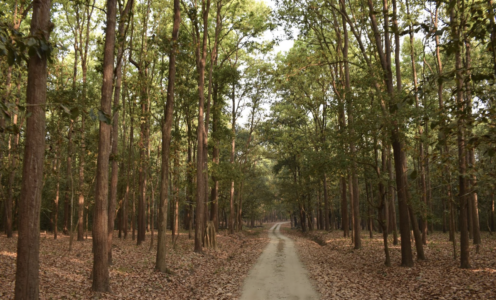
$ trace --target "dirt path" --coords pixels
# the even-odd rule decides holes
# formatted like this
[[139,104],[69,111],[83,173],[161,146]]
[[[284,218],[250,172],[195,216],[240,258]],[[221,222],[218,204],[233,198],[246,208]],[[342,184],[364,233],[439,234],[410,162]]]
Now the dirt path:
[[269,231],[270,242],[246,278],[243,286],[241,300],[251,300],[255,299],[260,300],[266,299],[317,300],[319,296],[308,278],[306,269],[302,264],[297,256],[293,241],[280,233],[281,222],[272,227]]

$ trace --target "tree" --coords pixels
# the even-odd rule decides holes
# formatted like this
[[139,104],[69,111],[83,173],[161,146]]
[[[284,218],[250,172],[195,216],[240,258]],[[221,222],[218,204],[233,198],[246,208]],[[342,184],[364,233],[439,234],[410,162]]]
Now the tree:
[[101,102],[101,107],[99,113],[103,114],[103,119],[99,123],[99,134],[98,155],[96,177],[96,185],[93,228],[93,251],[94,255],[93,272],[93,279],[92,290],[99,292],[109,292],[110,288],[108,264],[108,195],[108,172],[110,151],[111,113],[112,89],[113,81],[116,14],[117,9],[115,0],[107,0],[107,17],[106,22],[103,69],[103,78]]
[[176,54],[178,50],[178,40],[180,21],[181,23],[179,0],[174,0],[174,19],[172,35],[172,46],[170,50],[169,67],[169,75],[167,93],[167,99],[162,127],[162,166],[160,184],[159,222],[158,233],[157,252],[155,268],[161,272],[166,272],[167,269],[165,261],[166,251],[166,236],[167,214],[169,175],[169,164],[170,150],[171,132],[173,121],[174,97],[174,90],[176,70]]
[[50,21],[50,11],[51,5],[50,1],[40,0],[33,3],[33,13],[30,31],[31,35],[37,39],[38,55],[34,54],[29,57],[28,70],[28,78],[26,95],[30,116],[27,120],[23,167],[22,172],[21,195],[19,201],[19,225],[16,270],[15,299],[37,299],[39,295],[39,241],[40,233],[39,229],[42,181],[43,177],[43,163],[45,148],[45,114],[47,71],[47,60],[50,53],[51,47],[47,45],[50,33],[54,25]]

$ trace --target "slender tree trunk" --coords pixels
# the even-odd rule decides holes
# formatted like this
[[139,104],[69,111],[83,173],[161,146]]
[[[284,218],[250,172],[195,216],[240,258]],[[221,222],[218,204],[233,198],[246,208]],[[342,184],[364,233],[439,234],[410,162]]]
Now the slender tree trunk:
[[152,180],[151,185],[151,195],[150,204],[151,208],[150,217],[150,231],[151,235],[150,242],[150,246],[149,250],[151,250],[153,249],[154,241],[154,234],[155,222],[154,224],[155,217],[155,213],[156,209],[155,204],[156,204],[155,197],[155,190],[154,185]]
[[[468,160],[469,168],[472,170],[470,178],[470,187],[472,190],[470,195],[468,198],[471,217],[473,244],[477,245],[476,248],[477,254],[479,251],[479,246],[481,242],[478,206],[478,197],[476,189],[477,185],[477,177],[475,173],[476,168],[475,151],[474,147],[471,147],[468,151]],[[471,123],[473,120],[472,114],[471,75],[471,70],[472,66],[471,61],[471,44],[468,37],[466,37],[465,46],[466,44],[466,69],[467,75],[470,80],[464,84],[466,84],[465,91],[466,89],[467,113],[470,117],[468,118],[469,122],[469,129],[471,129]],[[472,134],[471,130],[469,130],[469,138]]]
[[365,185],[366,185],[367,206],[368,210],[367,215],[368,215],[367,220],[367,225],[369,232],[369,238],[372,239],[373,237],[373,209],[372,205],[373,197],[371,189],[372,188],[370,183],[366,181]]
[[[355,138],[354,121],[354,109],[351,97],[347,97],[347,94],[350,90],[350,79],[348,59],[348,36],[346,24],[343,23],[344,43],[343,47],[344,73],[345,77],[344,82],[345,91],[343,95],[347,106],[348,122],[348,128],[351,139],[349,146],[350,152],[350,156],[352,157],[351,174],[351,179],[350,183],[352,186],[353,191],[351,201],[353,201],[354,227],[354,245],[355,249],[361,249],[361,235],[360,218],[359,191],[357,174],[356,154],[356,150],[354,138]],[[345,10],[343,2],[342,4],[342,10]]]
[[[127,237],[127,231],[128,221],[127,214],[128,214],[127,210],[129,194],[129,180],[131,164],[129,161],[131,159],[129,151],[128,154],[128,163],[122,161],[122,165],[123,173],[125,173],[125,185],[123,188],[124,193],[120,210],[120,217],[119,238],[123,237],[125,240]],[[123,79],[123,90],[122,94],[123,100],[123,117],[121,123],[122,123],[123,133],[122,153],[125,153],[127,137],[126,116],[126,106],[125,91],[127,87],[126,85],[125,76]],[[125,72],[125,66],[124,68],[124,74]]]
[[243,200],[242,202],[243,194],[243,190],[244,182],[243,180],[240,184],[240,188],[238,194],[238,225],[237,227],[239,232],[240,230],[241,232],[243,223],[242,214],[242,208]]
[[[212,65],[209,72],[209,88],[213,89],[212,93],[213,99],[213,109],[212,113],[213,117],[212,130],[213,145],[212,158],[212,162],[217,165],[219,164],[220,151],[218,146],[219,142],[216,136],[218,129],[218,124],[220,116],[220,109],[221,109],[218,97],[218,87],[217,83],[213,83],[213,69],[217,66],[219,37],[222,29],[222,20],[221,11],[223,6],[222,1],[218,1],[217,4],[216,25],[214,46],[211,53],[211,63]],[[211,192],[211,199],[212,203],[211,208],[210,219],[214,224],[216,232],[219,228],[218,211],[218,198],[219,180],[212,174],[213,185]],[[209,96],[210,98],[210,91]]]
[[[40,233],[39,229],[45,143],[45,110],[47,79],[47,52],[40,55],[29,56],[27,89],[26,94],[27,112],[30,116],[27,120],[22,175],[21,192],[19,200],[19,212],[17,254],[16,267],[15,300],[39,299],[39,239]],[[33,11],[30,31],[31,35],[40,36],[42,33],[44,39],[48,41],[53,25],[50,21],[50,1],[44,0],[33,1]]]
[[327,177],[325,173],[323,177],[323,178],[324,206],[324,213],[323,211],[324,217],[324,228],[327,232],[328,231],[330,230],[329,217],[329,203],[328,198],[327,181]]
[[[19,132],[13,136],[12,146],[10,150],[10,156],[11,160],[10,165],[10,172],[8,180],[7,195],[7,199],[5,199],[6,215],[7,216],[6,220],[7,226],[6,230],[7,238],[12,238],[12,208],[14,200],[14,187],[17,168],[17,161],[19,138]],[[16,126],[18,122],[18,116],[16,111],[14,111],[12,119],[12,124]],[[16,105],[19,105],[19,97],[16,100]]]
[[[85,179],[84,174],[86,150],[85,135],[85,113],[81,114],[80,143],[79,159],[78,200],[78,241],[84,241],[84,199]],[[81,103],[82,107],[86,107],[87,89],[87,59],[89,50],[91,17],[95,8],[87,6],[85,9],[86,17],[86,26],[84,44],[83,43],[83,33],[80,29],[80,36],[79,40],[81,44],[81,49],[80,54],[81,58],[82,80],[82,92]]]
[[[428,228],[427,219],[427,192],[426,185],[425,168],[425,164],[424,145],[422,139],[423,133],[423,129],[419,120],[417,123],[417,133],[419,137],[418,144],[419,153],[420,193],[422,201],[424,204],[424,209],[421,213],[422,244],[427,245],[427,232]],[[415,102],[415,106],[417,110],[419,110],[418,81],[416,65],[415,57],[413,29],[412,25],[409,26],[410,32],[409,36],[410,38],[410,56],[414,88]],[[406,1],[407,10],[407,14],[410,15],[409,7],[409,3],[410,2]]]
[[54,237],[55,241],[57,239],[58,231],[58,213],[59,207],[60,185],[60,141],[57,141],[56,155],[55,170],[54,170],[56,174],[56,187],[54,203],[53,216],[53,225]]
[[136,207],[135,203],[136,197],[135,199],[136,175],[135,177],[136,172],[134,164],[134,151],[133,153],[134,145],[134,114],[133,116],[134,108],[134,99],[130,104],[130,120],[131,124],[130,133],[130,143],[129,148],[130,146],[129,163],[133,173],[132,180],[132,209],[131,218],[132,236],[132,240],[135,241],[136,231]]
[[167,93],[167,101],[164,114],[164,119],[162,123],[162,162],[160,184],[160,201],[158,221],[157,251],[155,269],[161,272],[167,272],[165,257],[166,259],[166,235],[167,217],[168,195],[169,173],[169,164],[171,132],[173,121],[174,97],[174,93],[176,69],[176,56],[178,49],[178,44],[177,44],[181,19],[180,16],[180,4],[179,0],[174,0],[174,13],[172,37],[172,46],[169,61],[169,75]]
[[[108,174],[110,150],[110,136],[111,126],[104,122],[100,121],[98,154],[96,178],[96,186],[93,227],[93,250],[94,254],[93,277],[93,283],[92,287],[93,291],[102,292],[110,292],[110,287],[108,265],[108,243],[107,239],[108,235]],[[103,72],[103,79],[101,105],[102,112],[107,116],[111,116],[111,108],[114,61],[115,30],[116,24],[116,0],[107,0],[107,14],[104,51]]]
[[[118,147],[118,140],[119,134],[118,130],[119,120],[119,112],[117,109],[113,114],[111,137],[111,155],[110,153],[112,171],[111,172],[110,191],[108,215],[108,263],[112,265],[112,241],[114,229],[115,209],[116,209],[119,166],[119,162],[118,158],[119,154]],[[124,37],[125,26],[128,16],[127,16],[131,9],[133,0],[128,0],[124,11],[120,11],[120,18],[118,31],[119,37],[119,41],[117,53],[117,58],[118,58],[115,77],[114,101],[113,105],[116,109],[120,104],[120,100],[122,80],[122,57],[124,50]]]
[[188,229],[189,237],[191,239],[191,222],[194,216],[193,213],[193,207],[192,203],[193,201],[192,197],[193,191],[193,178],[192,169],[193,165],[192,158],[192,140],[191,123],[191,119],[188,114],[186,116],[188,144],[187,154],[186,175],[187,186],[186,187],[186,212],[184,220],[184,228]]
[[350,204],[351,230],[352,230],[351,237],[351,241],[353,244],[355,240],[354,236],[356,232],[355,231],[355,219],[353,195],[354,191],[353,190],[352,177],[350,172],[348,169],[348,182],[349,194]]
[[318,228],[319,230],[323,230],[325,229],[325,225],[323,215],[322,203],[321,190],[321,184],[319,180],[318,192],[317,190],[318,200]]
[[[81,137],[80,146],[79,169],[79,178],[78,183],[79,181],[78,192],[78,232],[77,241],[84,241],[84,224],[83,220],[84,216],[84,174],[85,160],[84,156],[86,155],[86,149],[84,140],[85,136],[84,132],[85,130],[85,117],[86,116],[82,115],[81,126]],[[85,92],[83,92],[83,100],[85,96]],[[85,72],[84,75],[85,78]]]
[[[232,108],[231,139],[231,144],[230,163],[234,169],[235,149],[235,135],[236,133],[235,128],[236,124],[235,95],[235,83],[233,83],[232,90]],[[234,219],[235,215],[234,200],[234,185],[235,187],[234,179],[231,180],[230,197],[230,207],[229,222],[229,226],[228,224],[230,234],[234,234]]]
[[67,157],[66,164],[67,162],[66,171],[66,185],[64,205],[64,220],[63,233],[67,235],[69,231],[71,216],[71,208],[70,201],[72,194],[73,187],[72,186],[72,140],[73,124],[73,120],[69,120],[68,139]]
[[495,206],[494,193],[495,192],[491,193],[490,211],[491,229],[492,232],[494,232],[496,227],[495,216]]
[[[461,256],[461,268],[470,268],[469,253],[469,239],[467,213],[468,204],[466,172],[467,173],[465,130],[464,115],[467,113],[464,111],[463,88],[463,80],[461,56],[461,47],[458,43],[455,48],[455,62],[456,84],[456,101],[458,106],[457,127],[458,160],[459,180],[459,217],[461,237],[460,236]],[[455,6],[458,6],[458,0],[451,0],[450,7],[450,20],[453,25],[458,19],[459,23],[463,22],[461,14],[463,12],[457,12],[455,16]],[[453,38],[460,40],[461,36],[460,31],[463,25],[459,24],[455,26],[451,26]]]
[[388,187],[388,195],[390,206],[390,227],[392,231],[393,235],[393,245],[397,245],[398,243],[396,213],[395,196],[395,192],[393,184],[394,181],[393,174],[392,160],[393,160],[390,146],[387,146],[387,165],[389,182]]
[[[173,209],[172,235],[172,239],[173,243],[174,243],[179,234],[179,145],[179,141],[175,141],[174,149],[173,174]],[[176,121],[175,131],[179,131],[179,127]]]
[[[7,197],[4,201],[4,218],[5,232],[8,238],[12,237],[12,231],[13,215],[12,217],[13,202]],[[10,96],[12,72],[13,68],[12,66],[8,66],[5,82],[5,88],[6,92],[2,100],[4,105],[8,105]],[[5,128],[5,118],[3,113],[0,117],[0,128],[3,129]],[[5,151],[0,151],[0,161],[4,160],[3,156]],[[17,8],[17,4],[16,2],[14,17],[16,20]],[[2,189],[2,194],[4,194],[4,188],[1,183],[0,186]],[[0,183],[2,178],[3,172],[0,172]],[[8,141],[4,140],[2,135],[2,141],[8,143]]]
[[[382,180],[379,180],[378,187],[379,193],[379,197],[378,201],[379,205],[377,206],[378,212],[378,222],[383,234],[383,240],[385,255],[385,264],[388,268],[391,266],[390,253],[389,254],[388,235],[389,231],[388,229],[389,205],[387,195],[386,188]],[[378,163],[378,146],[376,141],[375,146],[375,151],[374,151],[377,168],[377,174],[380,179],[381,173],[385,172],[387,168],[387,164],[388,160],[387,156],[387,150],[385,146],[385,142],[386,138],[384,138],[382,142],[381,164],[383,164],[379,170]]]

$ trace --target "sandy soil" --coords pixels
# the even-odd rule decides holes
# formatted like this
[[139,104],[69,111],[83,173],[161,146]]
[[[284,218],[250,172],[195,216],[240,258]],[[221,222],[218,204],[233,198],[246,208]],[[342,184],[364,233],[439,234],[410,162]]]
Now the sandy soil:
[[266,299],[317,300],[319,296],[309,279],[308,273],[299,259],[297,255],[293,241],[280,233],[280,227],[282,223],[277,223],[269,231],[270,242],[245,280],[243,287],[241,300],[251,300],[256,299],[261,300]]

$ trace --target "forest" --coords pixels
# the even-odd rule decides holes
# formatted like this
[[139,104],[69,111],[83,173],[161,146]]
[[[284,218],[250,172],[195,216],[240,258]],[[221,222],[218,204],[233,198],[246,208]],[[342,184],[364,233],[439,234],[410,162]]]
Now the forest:
[[[496,239],[495,200],[496,176],[496,4],[491,0],[201,0],[1,0],[0,13],[0,299],[265,299],[252,288],[257,276],[270,276],[278,282],[267,286],[266,300],[290,296],[296,299],[496,299]],[[259,266],[277,260],[270,273]],[[297,272],[302,278],[288,276]]]

